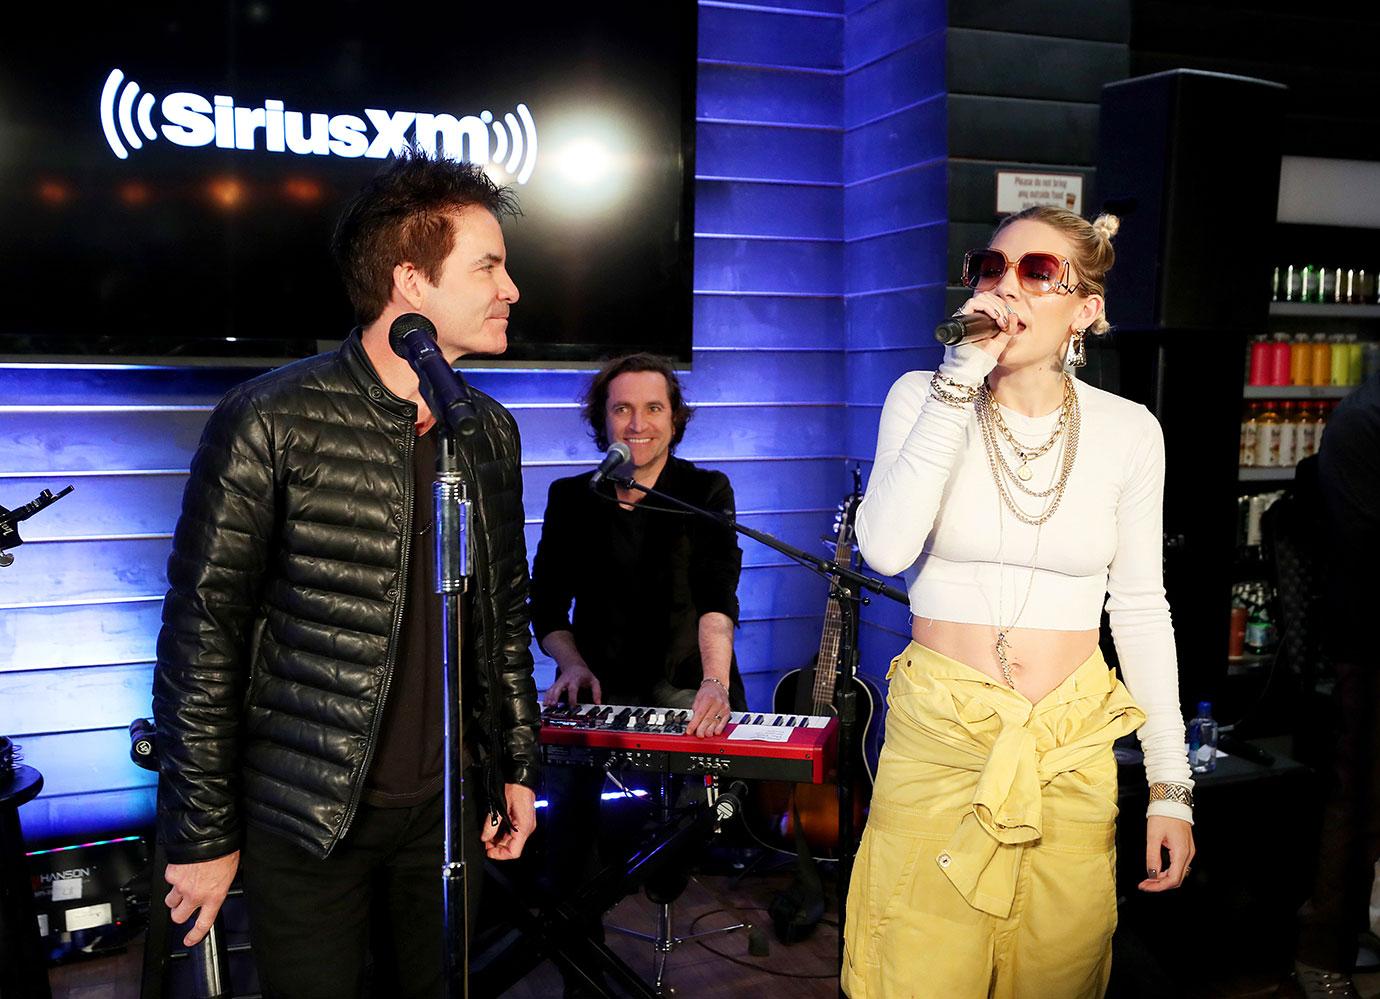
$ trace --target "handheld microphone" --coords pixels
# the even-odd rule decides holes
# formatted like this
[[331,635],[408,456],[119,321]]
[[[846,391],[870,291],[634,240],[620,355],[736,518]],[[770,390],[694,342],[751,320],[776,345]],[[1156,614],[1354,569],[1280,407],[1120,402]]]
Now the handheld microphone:
[[956,346],[988,339],[1002,332],[995,319],[984,313],[977,312],[970,314],[951,317],[938,325],[935,330],[935,337],[938,342],[947,346]]
[[590,480],[589,485],[592,489],[612,472],[621,466],[631,461],[631,450],[624,442],[615,442],[609,448]]
[[417,374],[421,393],[432,413],[456,435],[467,437],[479,431],[479,425],[467,385],[461,375],[451,367],[437,347],[435,326],[427,318],[417,313],[407,313],[394,320],[390,327],[389,342],[395,354],[407,361]]

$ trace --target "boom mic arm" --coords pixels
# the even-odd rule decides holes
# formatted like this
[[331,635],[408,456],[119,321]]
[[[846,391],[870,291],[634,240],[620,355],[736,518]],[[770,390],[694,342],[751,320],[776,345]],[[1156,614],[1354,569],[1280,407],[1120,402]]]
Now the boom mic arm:
[[0,506],[0,569],[13,564],[14,556],[7,553],[6,549],[15,548],[25,543],[19,534],[18,525],[73,491],[73,486],[69,485],[55,494],[49,489],[44,489],[34,500],[14,510]]

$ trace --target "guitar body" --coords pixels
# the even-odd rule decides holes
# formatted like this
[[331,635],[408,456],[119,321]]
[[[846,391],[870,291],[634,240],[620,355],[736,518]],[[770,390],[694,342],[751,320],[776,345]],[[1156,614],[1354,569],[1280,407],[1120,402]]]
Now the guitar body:
[[[759,786],[757,796],[761,809],[771,817],[769,833],[777,837],[780,847],[793,850],[796,845],[796,819],[813,856],[831,859],[837,852],[839,809],[837,785],[833,782],[818,785],[765,782]],[[852,792],[853,828],[861,831],[870,800],[881,739],[881,707],[883,702],[876,688],[867,680],[856,676],[851,679],[856,698],[857,712],[854,733]],[[791,670],[778,683],[773,696],[773,711],[779,713],[816,713],[809,699],[815,683],[814,667]]]
[[[777,837],[782,848],[795,852],[802,837],[813,856],[823,858],[837,855],[839,812],[837,774],[830,783],[816,785],[764,782],[756,789],[759,812],[767,816],[768,835]],[[792,670],[783,676],[774,690],[772,709],[774,713],[825,716],[835,714],[835,688],[838,672],[834,665],[847,658],[847,650],[856,649],[856,620],[849,635],[838,597],[831,591],[825,610],[820,647],[814,662],[831,668],[818,670],[813,666]],[[861,830],[870,800],[882,738],[882,697],[875,686],[855,672],[846,679],[855,695],[856,712],[851,754],[856,765],[850,777],[853,829]],[[854,490],[840,506],[834,541],[834,560],[841,566],[851,566],[853,559],[853,526],[857,507],[862,497],[860,474],[854,470]]]

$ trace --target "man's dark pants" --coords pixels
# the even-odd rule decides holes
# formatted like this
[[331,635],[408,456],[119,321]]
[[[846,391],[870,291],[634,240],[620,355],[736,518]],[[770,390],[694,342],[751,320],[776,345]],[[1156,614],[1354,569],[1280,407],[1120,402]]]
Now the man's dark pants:
[[[352,999],[363,995],[371,977],[374,995],[433,998],[440,993],[443,956],[441,869],[443,834],[443,798],[440,794],[410,809],[360,806],[346,838],[322,861],[282,837],[250,825],[241,857],[252,947],[265,999]],[[467,795],[464,826],[471,932],[483,877],[483,852],[479,835],[479,817]],[[467,779],[466,788],[479,788],[479,781]],[[365,974],[372,953],[373,976]]]
[[1380,859],[1380,671],[1374,664],[1336,663],[1337,740],[1335,761],[1324,813],[1314,894],[1301,913],[1300,937],[1296,955],[1300,962],[1331,971],[1351,971],[1356,956],[1358,934],[1368,926],[1368,908],[1376,862]]

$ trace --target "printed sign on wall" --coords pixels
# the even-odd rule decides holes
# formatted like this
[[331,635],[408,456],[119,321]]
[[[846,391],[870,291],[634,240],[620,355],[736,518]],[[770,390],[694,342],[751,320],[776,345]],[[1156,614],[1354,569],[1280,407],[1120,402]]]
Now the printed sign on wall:
[[996,175],[997,198],[996,208],[997,214],[1012,214],[1037,204],[1048,204],[1081,214],[1083,179],[1081,175],[1003,171],[998,171]]

